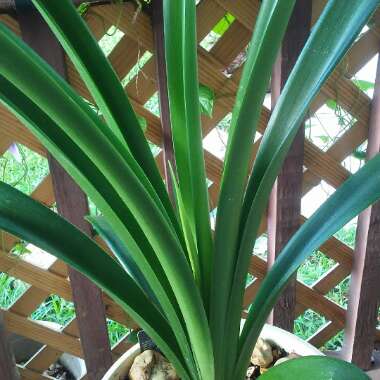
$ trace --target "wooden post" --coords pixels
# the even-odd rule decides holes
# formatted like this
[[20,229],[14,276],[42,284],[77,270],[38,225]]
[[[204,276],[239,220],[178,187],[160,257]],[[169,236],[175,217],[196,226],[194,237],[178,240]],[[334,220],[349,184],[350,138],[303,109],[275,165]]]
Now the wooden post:
[[170,118],[169,102],[167,85],[166,64],[164,41],[163,12],[163,0],[155,0],[152,4],[152,27],[154,39],[156,70],[157,83],[159,96],[160,114],[162,130],[163,146],[163,156],[165,180],[170,197],[173,198],[173,186],[170,173],[170,164],[175,171],[175,161]]
[[[270,198],[268,212],[268,266],[270,267],[279,253],[300,226],[300,218],[302,190],[304,147],[304,126],[301,126],[280,172]],[[281,53],[275,66],[272,77],[272,104],[276,103],[277,98],[287,79],[306,41],[310,31],[312,8],[312,0],[298,0],[293,11],[283,42]],[[284,291],[273,311],[270,321],[275,325],[292,332],[294,323],[296,300],[295,294],[296,284],[295,278]]]
[[[82,346],[87,369],[87,376],[89,380],[100,380],[112,364],[112,358],[109,341],[104,307],[101,290],[80,273],[69,267],[69,274]],[[93,234],[90,225],[85,221],[84,217],[89,214],[87,198],[78,186],[52,156],[48,155],[49,164],[58,212],[88,235]],[[61,75],[66,78],[66,71],[64,53],[58,42],[38,12],[32,9],[24,10],[18,14],[18,19],[24,40],[33,48]]]
[[[375,336],[377,316],[380,298],[380,288],[379,284],[380,270],[380,203],[378,202],[359,215],[356,236],[347,312],[344,343],[342,353],[344,359],[353,363],[366,370],[370,368]],[[380,64],[378,60],[374,94],[372,102],[368,136],[367,159],[374,157],[380,150]]]
[[10,346],[8,342],[7,332],[5,328],[3,316],[3,311],[0,310],[0,379],[13,380],[20,380],[19,372],[18,372],[13,354]]

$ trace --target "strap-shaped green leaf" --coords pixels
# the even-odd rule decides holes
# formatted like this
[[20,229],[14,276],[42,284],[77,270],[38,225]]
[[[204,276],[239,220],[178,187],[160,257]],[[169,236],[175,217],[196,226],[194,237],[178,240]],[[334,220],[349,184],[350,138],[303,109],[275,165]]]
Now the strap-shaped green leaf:
[[174,194],[174,198],[176,202],[176,208],[180,218],[186,242],[188,255],[188,259],[192,268],[193,274],[196,282],[200,287],[201,275],[199,265],[197,248],[194,234],[184,206],[180,190],[172,167],[169,162],[171,178],[173,184]]
[[309,356],[290,360],[277,366],[272,367],[261,376],[261,380],[287,380],[292,379],[325,380],[369,380],[370,378],[361,370],[355,366],[347,362],[330,357],[320,356]]
[[[113,191],[129,211],[153,249],[158,260],[165,269],[165,274],[172,288],[183,317],[193,352],[204,361],[208,369],[212,364],[212,353],[209,329],[201,297],[189,267],[178,236],[160,203],[149,193],[141,175],[133,165],[133,160],[130,164],[119,151],[117,145],[107,138],[99,127],[99,121],[93,111],[83,106],[83,102],[58,75],[24,44],[17,39],[4,27],[0,27],[0,41],[3,53],[0,57],[0,72],[45,112],[77,145],[106,179]],[[128,228],[118,219],[114,220],[107,216],[107,220],[114,226],[118,234],[124,238],[123,231]],[[14,65],[15,61],[24,66],[24,70],[17,70]],[[144,253],[136,244],[135,251],[143,253],[140,260],[144,260]],[[204,359],[208,356],[209,360]]]
[[279,295],[303,261],[332,235],[339,230],[348,222],[366,208],[380,198],[380,153],[356,173],[347,180],[301,227],[284,248],[278,257],[273,266],[266,276],[251,307],[241,335],[239,355],[235,371],[235,378],[242,378],[244,366],[248,364],[249,358],[255,343],[263,326]]
[[350,46],[378,4],[378,0],[363,1],[359,0],[350,0],[343,2],[336,0],[330,0],[316,24],[284,88],[271,117],[258,151],[245,196],[241,218],[241,229],[239,239],[240,244],[228,312],[230,317],[229,326],[226,330],[234,336],[239,330],[240,312],[242,305],[246,277],[249,263],[261,219],[266,207],[272,186],[304,116],[313,98],[318,92],[324,82]]
[[195,25],[196,13],[195,2],[180,0],[176,1],[164,0],[163,5],[165,37],[165,47],[169,101],[173,141],[178,178],[178,185],[185,212],[196,241],[198,255],[197,259],[201,274],[201,286],[203,299],[207,313],[211,276],[212,254],[212,241],[209,216],[209,207],[202,142],[202,135],[200,119],[199,88],[197,62],[197,45]]
[[[127,165],[133,173],[139,180],[166,219],[170,228],[176,230],[172,224],[167,212],[148,179],[125,145],[122,144],[82,98],[42,59],[30,48],[25,44],[6,27],[0,22],[0,41],[3,53],[0,58],[0,71],[9,81],[34,102],[52,119],[74,140],[76,141],[91,159],[98,162],[102,161],[104,165],[108,165],[112,162],[116,170],[117,165],[115,161],[119,161],[119,171],[121,165]],[[14,61],[23,66],[23,70],[15,69]],[[128,186],[125,183],[122,187]],[[176,234],[180,240],[180,235]]]
[[[270,0],[262,3],[250,45],[237,96],[230,129],[216,220],[214,264],[213,271],[213,280],[211,298],[211,322],[217,367],[224,368],[219,364],[225,361],[225,350],[237,345],[237,336],[228,338],[229,345],[224,345],[225,341],[227,309],[237,253],[239,225],[241,210],[254,137],[273,65],[294,4],[294,0]],[[222,379],[225,373],[219,373],[218,378]]]
[[[167,318],[175,328],[175,332],[186,361],[192,364],[192,357],[189,353],[188,343],[178,318],[182,321],[182,317],[177,305],[172,288],[150,244],[131,213],[114,190],[104,175],[82,151],[78,146],[73,143],[63,131],[45,114],[34,104],[4,78],[0,76],[0,98],[16,115],[40,140],[54,155],[67,171],[68,170],[77,182],[96,203],[110,222],[114,230],[130,250],[141,271],[146,275],[146,279],[164,309]],[[194,372],[194,366],[189,365]]]
[[158,170],[146,139],[141,129],[137,118],[125,92],[115,72],[92,35],[83,19],[79,14],[70,0],[53,1],[47,0],[33,0],[34,4],[46,21],[68,54],[98,105],[108,125],[117,136],[127,143],[131,152],[148,177],[168,212],[174,225],[176,225],[176,219],[161,177]]
[[181,358],[176,351],[178,347],[170,325],[157,309],[152,305],[144,293],[117,263],[96,244],[79,230],[52,211],[19,191],[0,181],[0,228],[21,238],[51,253],[68,264],[89,277],[119,303],[148,333],[161,347],[187,380],[186,363],[181,362]]
[[119,262],[124,269],[141,288],[155,305],[158,309],[162,309],[149,283],[137,264],[134,259],[132,254],[122,239],[117,235],[115,233],[111,226],[101,214],[97,216],[86,216],[86,220],[88,220],[99,234],[100,235]]

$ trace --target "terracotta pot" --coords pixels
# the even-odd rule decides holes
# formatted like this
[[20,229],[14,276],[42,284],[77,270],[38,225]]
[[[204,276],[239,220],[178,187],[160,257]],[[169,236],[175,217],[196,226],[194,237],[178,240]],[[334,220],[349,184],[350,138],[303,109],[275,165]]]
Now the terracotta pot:
[[[300,356],[323,355],[323,353],[313,346],[293,334],[271,325],[266,324],[263,329],[260,335],[263,339],[267,340],[284,349],[288,352],[294,352]],[[127,375],[135,357],[140,353],[139,345],[135,345],[121,356],[108,371],[102,380],[124,380]]]

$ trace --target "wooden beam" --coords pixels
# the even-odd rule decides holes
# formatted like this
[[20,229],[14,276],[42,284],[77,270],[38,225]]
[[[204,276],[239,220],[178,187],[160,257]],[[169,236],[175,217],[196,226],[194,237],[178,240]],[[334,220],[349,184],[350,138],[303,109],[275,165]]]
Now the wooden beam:
[[19,373],[17,369],[13,353],[11,349],[10,345],[8,341],[8,334],[5,327],[4,320],[3,316],[4,312],[0,310],[0,379],[15,380],[19,380],[20,378]]
[[[105,313],[101,290],[81,274],[69,267],[69,274],[82,346],[89,380],[100,380],[113,362],[109,343]],[[87,196],[83,193],[79,187],[52,156],[48,155],[49,164],[58,212],[88,235],[92,233],[91,228],[84,218],[89,213],[88,208]],[[66,71],[64,53],[58,42],[38,12],[32,9],[28,11],[24,10],[17,15],[24,40],[32,47],[62,76],[66,78]]]
[[8,149],[12,143],[12,140],[8,137],[3,135],[3,136],[0,137],[0,155],[2,156]]
[[[380,298],[380,289],[378,281],[380,274],[380,203],[378,202],[364,211],[359,215],[357,229],[349,295],[345,333],[344,346],[342,352],[345,359],[351,361],[363,369],[369,369],[371,364],[371,357],[374,346],[374,337],[376,330],[376,324]],[[367,160],[373,157],[380,152],[380,62],[378,62],[374,94],[372,102],[369,129],[367,152]]]
[[[268,225],[268,265],[271,266],[283,248],[300,226],[303,172],[304,152],[304,125],[301,125],[285,160],[270,199]],[[274,75],[272,75],[272,103],[276,102],[278,95],[285,84],[296,61],[306,41],[310,31],[312,8],[312,0],[298,0],[293,11],[283,42],[281,53],[280,62],[275,65]],[[292,332],[295,318],[296,296],[296,279],[293,279],[284,291],[273,311],[272,321],[275,325]]]

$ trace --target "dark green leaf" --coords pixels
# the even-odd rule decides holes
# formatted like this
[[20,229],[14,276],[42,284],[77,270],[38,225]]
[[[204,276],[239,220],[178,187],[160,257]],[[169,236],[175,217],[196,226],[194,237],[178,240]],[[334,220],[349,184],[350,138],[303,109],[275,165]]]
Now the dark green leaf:
[[124,269],[150,298],[155,303],[156,307],[160,308],[160,306],[155,295],[145,277],[134,260],[130,251],[122,239],[119,238],[115,233],[112,228],[103,216],[87,216],[86,218],[93,226],[114,254]]
[[280,253],[272,268],[267,274],[252,305],[240,339],[240,356],[236,368],[237,379],[241,377],[242,369],[248,362],[252,349],[269,314],[286,285],[296,272],[299,266],[319,247],[331,236],[362,211],[380,198],[380,153],[352,176],[305,222]]
[[[293,8],[294,0],[287,1],[267,1],[263,2],[256,22],[253,36],[250,44],[239,87],[233,112],[223,173],[216,220],[215,241],[215,250],[214,257],[223,258],[214,261],[213,272],[213,280],[211,294],[211,323],[215,352],[216,368],[223,371],[215,376],[219,379],[229,378],[229,374],[224,373],[222,363],[228,358],[228,363],[233,363],[237,345],[237,331],[232,332],[226,326],[228,300],[230,295],[238,245],[239,223],[248,170],[254,138],[269,80],[275,60]],[[225,334],[233,333],[228,339]],[[239,314],[241,309],[235,309]],[[226,351],[233,351],[228,355]],[[223,343],[227,341],[228,345]]]
[[[205,308],[208,313],[209,294],[211,278],[212,255],[213,251],[209,215],[208,191],[206,182],[205,167],[200,116],[198,71],[197,62],[197,43],[195,25],[196,12],[194,2],[190,1],[178,0],[180,1],[164,1],[164,24],[165,46],[170,113],[179,189],[185,210],[196,240],[200,263],[201,277],[201,291]],[[208,368],[211,363],[207,361],[206,356],[201,358]]]
[[187,378],[183,365],[177,358],[177,353],[172,349],[177,346],[175,350],[179,350],[173,333],[165,318],[161,314],[149,301],[143,292],[116,262],[95,243],[78,229],[66,221],[51,210],[3,182],[0,182],[0,228],[25,240],[54,255],[90,278],[113,297],[160,345],[168,354],[173,361]]
[[[114,190],[104,176],[105,172],[98,169],[94,164],[82,151],[53,121],[5,79],[0,76],[0,99],[28,126],[54,155],[67,171],[75,178],[78,183],[95,202],[110,221],[114,230],[130,249],[141,270],[145,275],[161,304],[166,305],[164,309],[166,316],[175,323],[177,317],[173,308],[177,305],[170,285],[165,274],[161,271],[161,266],[147,239],[130,211],[119,197],[119,193]],[[186,339],[180,339],[181,349],[188,352]],[[181,334],[181,327],[177,325],[176,334]],[[188,363],[192,362],[188,355],[184,355]]]
[[[348,0],[344,2],[337,0],[331,0],[326,6],[321,16],[313,28],[310,36],[284,88],[272,114],[258,151],[248,185],[244,201],[240,222],[239,240],[240,244],[238,258],[232,288],[228,315],[233,316],[233,321],[227,330],[235,335],[239,328],[240,314],[244,291],[244,283],[248,269],[249,263],[260,222],[268,202],[268,198],[283,161],[299,128],[311,102],[320,89],[324,82],[355,39],[378,4],[378,0],[371,0],[364,2],[360,0]],[[239,355],[248,360],[247,352],[253,348],[246,346],[244,355]],[[240,369],[245,365],[240,361]],[[241,371],[237,378],[242,376]],[[251,339],[248,344],[253,344]]]
[[310,356],[307,357],[292,359],[270,369],[260,376],[260,380],[283,380],[296,379],[319,380],[370,380],[369,376],[352,364],[334,358],[322,356]]
[[108,126],[117,137],[126,142],[131,153],[146,175],[164,206],[174,227],[179,235],[177,222],[166,191],[149,146],[126,94],[115,72],[101,50],[97,42],[91,34],[85,22],[78,14],[75,8],[70,0],[51,1],[47,0],[33,0],[34,4],[46,21],[70,57],[95,100],[106,121]]

